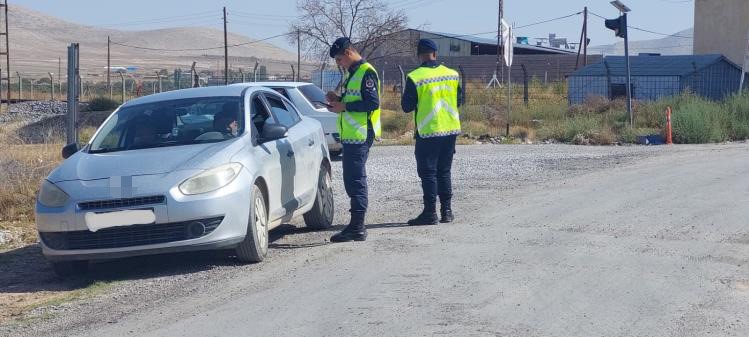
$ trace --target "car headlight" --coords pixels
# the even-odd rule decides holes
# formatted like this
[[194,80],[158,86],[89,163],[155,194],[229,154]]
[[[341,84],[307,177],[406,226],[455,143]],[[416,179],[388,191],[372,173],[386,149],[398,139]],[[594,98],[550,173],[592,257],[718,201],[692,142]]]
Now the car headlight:
[[38,197],[38,201],[44,206],[53,208],[62,207],[65,205],[69,198],[67,194],[54,184],[48,180],[44,180],[41,186]]
[[199,174],[186,180],[179,185],[179,189],[183,194],[192,195],[205,193],[217,190],[231,183],[241,171],[242,165],[238,163],[230,163],[206,171]]

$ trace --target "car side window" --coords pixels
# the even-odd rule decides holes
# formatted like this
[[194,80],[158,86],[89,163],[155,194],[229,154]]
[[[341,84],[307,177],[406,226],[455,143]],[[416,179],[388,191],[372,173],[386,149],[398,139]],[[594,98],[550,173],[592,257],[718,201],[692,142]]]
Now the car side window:
[[288,109],[283,101],[275,97],[266,94],[266,98],[269,104],[273,114],[276,118],[279,124],[289,128],[296,124],[300,119],[296,111],[291,111]]
[[257,132],[256,134],[261,134],[265,125],[269,123],[275,123],[271,115],[268,111],[265,105],[259,96],[252,97],[252,102],[251,117],[252,123]]

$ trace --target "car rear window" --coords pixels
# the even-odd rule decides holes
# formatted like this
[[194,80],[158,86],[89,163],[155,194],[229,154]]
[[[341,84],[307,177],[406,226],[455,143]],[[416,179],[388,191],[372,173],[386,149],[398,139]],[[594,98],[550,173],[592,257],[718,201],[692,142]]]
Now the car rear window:
[[298,89],[305,97],[308,101],[312,103],[316,108],[319,108],[320,103],[325,103],[326,101],[325,93],[318,87],[312,84],[308,85],[299,86]]

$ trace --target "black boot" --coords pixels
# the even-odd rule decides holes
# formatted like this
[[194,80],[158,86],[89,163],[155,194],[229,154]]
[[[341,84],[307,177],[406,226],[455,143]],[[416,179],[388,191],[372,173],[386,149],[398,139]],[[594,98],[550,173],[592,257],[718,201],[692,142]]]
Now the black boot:
[[365,241],[367,236],[366,228],[364,223],[365,218],[365,214],[352,213],[350,223],[340,232],[332,236],[330,240],[332,242],[340,242],[361,241]]
[[441,211],[441,218],[440,222],[443,223],[450,223],[454,220],[454,216],[453,215],[452,210],[448,209]]
[[440,196],[441,212],[441,217],[440,222],[443,223],[451,223],[454,219],[453,213],[451,209],[451,201],[449,197],[446,197]]
[[424,209],[420,215],[415,218],[408,221],[408,225],[412,226],[433,225],[437,225],[438,219],[434,205],[426,205]]

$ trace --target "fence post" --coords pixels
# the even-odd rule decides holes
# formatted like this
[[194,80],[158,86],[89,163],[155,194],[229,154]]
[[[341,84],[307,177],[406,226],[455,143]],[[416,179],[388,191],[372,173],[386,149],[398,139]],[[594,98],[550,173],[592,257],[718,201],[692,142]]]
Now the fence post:
[[524,64],[521,64],[521,68],[523,72],[524,95],[524,102],[527,107],[529,103],[529,82],[528,77],[527,70]]
[[55,101],[54,96],[55,90],[54,77],[52,72],[49,72],[48,74],[50,78],[51,96],[51,101]]
[[253,71],[253,82],[257,82],[257,71],[259,64],[260,63],[256,61]]
[[80,91],[79,62],[79,43],[72,43],[68,48],[68,84],[67,105],[68,109],[67,114],[67,144],[78,143],[77,120],[78,119]]
[[19,87],[19,102],[22,98],[23,100],[22,89],[23,91],[22,79],[21,75],[18,71],[17,74],[17,75],[19,83],[18,85]]
[[401,86],[400,88],[402,94],[405,90],[405,84],[406,80],[405,79],[406,77],[403,69],[401,65],[398,65],[398,68],[400,72],[401,76]]
[[295,79],[296,79],[296,73],[295,68],[293,64],[289,65],[291,66],[292,74],[292,80]]
[[126,87],[124,75],[122,72],[119,72],[119,74],[121,78],[121,91],[122,103],[124,104],[126,101]]
[[33,77],[30,81],[30,99],[33,100],[34,100],[35,94],[34,96],[35,87],[35,83],[33,79]]

